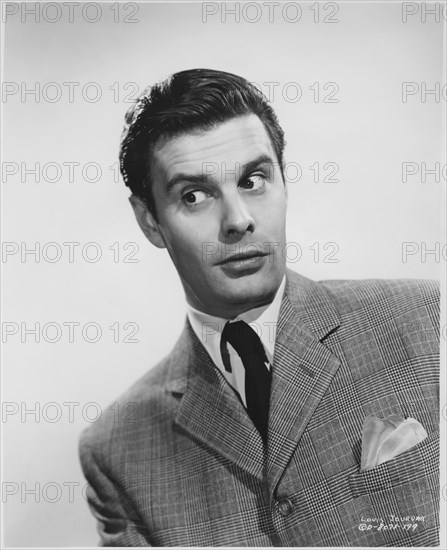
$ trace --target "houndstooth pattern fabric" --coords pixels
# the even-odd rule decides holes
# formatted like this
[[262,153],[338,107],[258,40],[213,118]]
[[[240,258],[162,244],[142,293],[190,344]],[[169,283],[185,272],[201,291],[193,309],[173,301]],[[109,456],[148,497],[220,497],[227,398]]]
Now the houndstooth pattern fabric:
[[[188,324],[172,352],[119,399],[120,410],[129,414],[106,414],[82,434],[80,445],[81,464],[89,484],[87,497],[97,521],[102,546],[326,546],[359,547],[390,546],[435,546],[439,544],[439,294],[436,282],[412,280],[311,281],[288,270],[286,289],[279,316],[273,362],[267,448],[240,401],[217,369]],[[425,427],[429,437],[413,448],[368,471],[360,472],[362,422],[368,414],[383,418],[393,414],[415,418]]]

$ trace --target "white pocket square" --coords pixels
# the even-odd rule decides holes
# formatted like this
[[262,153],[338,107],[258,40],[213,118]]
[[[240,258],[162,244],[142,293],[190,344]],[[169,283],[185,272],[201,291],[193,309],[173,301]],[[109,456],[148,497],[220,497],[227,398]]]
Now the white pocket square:
[[383,420],[373,416],[369,416],[364,419],[362,431],[362,442],[361,471],[369,470],[382,463],[387,461],[408,450],[425,439],[427,436],[427,432],[419,422],[412,418],[404,419],[397,415],[392,415]]

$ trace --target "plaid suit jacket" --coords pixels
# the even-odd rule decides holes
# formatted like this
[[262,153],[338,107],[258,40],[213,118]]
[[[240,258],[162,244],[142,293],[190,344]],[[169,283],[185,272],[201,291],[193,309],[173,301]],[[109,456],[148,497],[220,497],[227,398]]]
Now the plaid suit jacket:
[[[273,363],[267,449],[235,393],[225,381],[188,324],[172,352],[119,399],[120,414],[116,406],[82,434],[80,448],[82,467],[89,483],[88,502],[97,519],[102,546],[438,546],[439,520],[438,436],[439,432],[439,368],[438,288],[435,282],[411,280],[311,281],[288,270],[286,290],[280,309]],[[368,471],[360,472],[362,422],[368,414],[383,418],[393,414],[415,418],[425,427],[429,437],[411,449]]]

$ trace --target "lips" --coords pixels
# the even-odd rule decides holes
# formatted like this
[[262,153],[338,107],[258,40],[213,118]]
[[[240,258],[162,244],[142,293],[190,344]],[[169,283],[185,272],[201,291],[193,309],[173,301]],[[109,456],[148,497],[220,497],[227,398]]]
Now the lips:
[[255,258],[267,256],[267,253],[254,250],[244,253],[237,253],[230,256],[222,261],[217,263],[217,265],[223,265],[232,263],[237,262],[242,262],[245,260],[249,260]]

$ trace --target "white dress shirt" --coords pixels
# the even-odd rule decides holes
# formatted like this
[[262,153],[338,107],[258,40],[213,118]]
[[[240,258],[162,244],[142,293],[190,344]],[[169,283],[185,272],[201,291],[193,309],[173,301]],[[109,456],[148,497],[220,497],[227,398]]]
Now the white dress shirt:
[[239,395],[246,408],[245,383],[245,368],[236,350],[227,342],[227,347],[231,364],[231,373],[226,370],[222,359],[220,346],[222,332],[227,322],[244,321],[257,333],[264,347],[269,364],[265,366],[270,369],[273,358],[277,323],[286,280],[284,276],[272,302],[265,306],[258,307],[243,313],[231,320],[213,316],[202,312],[187,304],[187,314],[191,325],[195,333],[214,363],[219,369],[227,381]]

